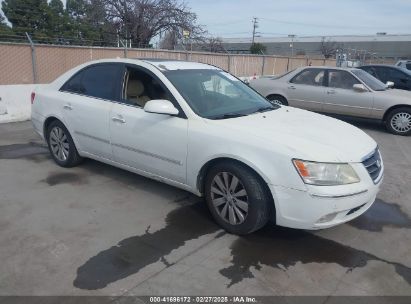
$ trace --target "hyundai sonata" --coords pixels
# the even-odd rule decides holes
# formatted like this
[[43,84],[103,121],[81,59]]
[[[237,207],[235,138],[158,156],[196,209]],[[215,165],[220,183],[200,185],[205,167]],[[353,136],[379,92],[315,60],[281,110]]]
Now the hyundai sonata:
[[200,63],[160,60],[113,59],[90,62],[74,68],[51,83],[32,93],[32,121],[35,129],[47,142],[51,154],[57,164],[64,167],[76,166],[83,158],[90,158],[152,178],[205,197],[206,202],[216,222],[229,232],[237,234],[248,234],[260,228],[270,221],[282,226],[306,229],[317,229],[329,227],[346,222],[364,213],[374,202],[383,177],[383,164],[376,142],[359,129],[341,121],[300,109],[272,104],[234,76],[216,67]]

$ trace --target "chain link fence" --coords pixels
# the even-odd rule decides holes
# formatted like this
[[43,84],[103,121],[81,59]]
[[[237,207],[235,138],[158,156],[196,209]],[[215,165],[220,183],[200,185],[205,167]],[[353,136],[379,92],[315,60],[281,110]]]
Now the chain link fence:
[[195,52],[175,51],[151,49],[132,49],[109,47],[63,46],[32,44],[0,43],[0,85],[11,84],[44,83],[49,83],[66,71],[78,65],[92,60],[121,57],[134,58],[153,58],[195,61],[214,65],[228,71],[237,76],[270,75],[279,74],[298,67],[310,65],[314,66],[319,65],[336,66],[335,60],[294,57],[287,57],[263,55],[239,55]]

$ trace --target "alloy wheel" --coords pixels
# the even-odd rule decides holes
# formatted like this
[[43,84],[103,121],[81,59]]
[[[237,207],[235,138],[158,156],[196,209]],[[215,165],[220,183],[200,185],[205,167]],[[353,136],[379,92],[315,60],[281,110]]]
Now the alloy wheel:
[[233,174],[229,172],[219,172],[214,178],[211,184],[211,198],[213,206],[220,217],[225,221],[232,225],[238,225],[244,222],[248,213],[249,203],[247,193],[245,188],[239,179]]
[[405,133],[410,131],[411,129],[411,114],[406,112],[399,112],[394,115],[391,119],[391,126],[396,132],[401,133]]
[[63,162],[67,160],[69,153],[69,144],[67,136],[61,128],[56,126],[51,129],[49,138],[50,142],[50,146],[53,154],[58,160]]
[[283,105],[282,101],[277,99],[272,99],[274,100],[270,100],[272,104],[278,105],[281,106]]

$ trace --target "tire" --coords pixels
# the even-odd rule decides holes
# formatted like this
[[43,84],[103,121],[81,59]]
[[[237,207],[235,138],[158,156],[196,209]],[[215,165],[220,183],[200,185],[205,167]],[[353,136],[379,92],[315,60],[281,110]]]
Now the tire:
[[47,143],[51,154],[54,160],[59,166],[67,168],[73,167],[79,164],[82,160],[76,148],[73,140],[69,132],[65,126],[59,121],[55,120],[56,121],[51,122],[47,129]]
[[[242,235],[251,233],[261,228],[267,224],[270,214],[270,204],[274,204],[265,183],[255,172],[243,165],[236,162],[227,161],[218,163],[208,171],[205,182],[205,196],[208,207],[215,221],[228,232],[233,234]],[[236,187],[232,187],[235,183]]]
[[272,104],[288,106],[288,104],[287,100],[283,96],[277,95],[269,95],[268,97],[267,95],[267,100],[269,100]]
[[386,119],[385,124],[387,128],[390,133],[398,135],[407,136],[411,134],[411,108],[407,107],[401,107],[390,111]]

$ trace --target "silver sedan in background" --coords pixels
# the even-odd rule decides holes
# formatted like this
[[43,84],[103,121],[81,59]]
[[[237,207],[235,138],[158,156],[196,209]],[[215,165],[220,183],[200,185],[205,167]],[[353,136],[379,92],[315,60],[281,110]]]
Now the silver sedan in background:
[[399,135],[411,135],[411,92],[402,90],[390,89],[391,84],[385,84],[363,70],[352,68],[320,67],[302,67],[279,76],[265,77],[250,81],[250,86],[273,103],[292,106],[319,112],[376,119],[383,121],[390,132]]

